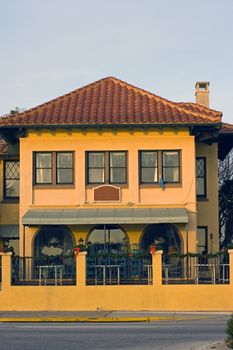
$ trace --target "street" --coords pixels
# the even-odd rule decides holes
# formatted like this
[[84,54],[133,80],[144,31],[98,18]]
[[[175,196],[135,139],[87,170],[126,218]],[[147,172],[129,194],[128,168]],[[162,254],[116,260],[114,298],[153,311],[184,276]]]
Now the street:
[[25,323],[0,323],[0,350],[21,350],[44,349],[57,350],[64,349],[68,350],[72,349],[136,349],[134,350],[143,349],[196,349],[204,345],[224,340],[225,334],[226,323],[228,316],[222,315],[215,318],[180,321],[169,321],[145,323],[51,323],[39,323],[35,324]]

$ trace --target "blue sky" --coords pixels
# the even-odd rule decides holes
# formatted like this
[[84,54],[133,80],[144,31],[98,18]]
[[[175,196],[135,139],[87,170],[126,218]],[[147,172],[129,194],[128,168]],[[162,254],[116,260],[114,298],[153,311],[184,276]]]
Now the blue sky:
[[222,111],[224,116],[224,121],[233,123],[233,0],[79,0],[0,0],[0,114],[8,113],[13,107],[28,108],[32,107],[106,76],[114,76],[174,101],[194,101],[194,85],[197,80],[210,81],[210,107]]

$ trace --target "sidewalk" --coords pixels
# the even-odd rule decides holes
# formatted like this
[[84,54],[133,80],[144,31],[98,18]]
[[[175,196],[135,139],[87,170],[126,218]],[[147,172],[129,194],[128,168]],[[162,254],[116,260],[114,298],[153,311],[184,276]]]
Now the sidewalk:
[[109,311],[99,310],[97,311],[60,311],[56,312],[44,311],[24,311],[20,312],[16,311],[6,312],[0,312],[0,322],[145,322],[168,321],[194,320],[201,319],[210,319],[232,315],[228,312],[208,312],[210,313],[202,312],[164,312],[142,311]]

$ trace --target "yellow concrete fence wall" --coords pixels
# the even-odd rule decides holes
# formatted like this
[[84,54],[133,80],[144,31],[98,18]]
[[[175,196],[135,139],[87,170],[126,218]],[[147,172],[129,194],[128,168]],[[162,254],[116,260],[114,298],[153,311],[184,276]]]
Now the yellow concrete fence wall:
[[94,286],[85,286],[86,260],[86,252],[79,253],[76,258],[77,269],[76,274],[76,286],[11,286],[11,254],[2,254],[2,282],[0,294],[0,310],[4,311],[21,310],[48,310],[52,311],[73,310],[95,310],[99,309],[108,310],[144,310],[167,311],[233,311],[233,250],[229,251],[230,257],[230,285],[162,285],[162,268],[161,251],[155,252],[152,257],[153,271],[153,281],[152,285],[135,286],[136,285]]

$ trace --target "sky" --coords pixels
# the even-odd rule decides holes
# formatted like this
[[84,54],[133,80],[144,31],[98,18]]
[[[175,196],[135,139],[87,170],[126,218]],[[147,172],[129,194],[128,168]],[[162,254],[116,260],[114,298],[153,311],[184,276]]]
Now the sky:
[[233,0],[30,0],[0,0],[0,115],[6,114],[16,107],[23,109],[31,108],[97,80],[109,76],[113,76],[173,101],[195,102],[195,81],[210,81],[210,107],[223,112],[223,118],[225,122],[233,123]]

